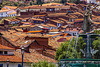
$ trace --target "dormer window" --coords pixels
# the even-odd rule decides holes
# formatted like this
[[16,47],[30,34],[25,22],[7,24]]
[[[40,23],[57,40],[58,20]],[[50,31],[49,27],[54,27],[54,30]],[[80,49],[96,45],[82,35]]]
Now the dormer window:
[[0,51],[0,55],[4,54],[3,53],[3,51]]
[[[0,55],[14,55],[14,52],[13,54],[14,49],[3,45],[0,45]],[[6,48],[8,49],[3,49]]]
[[9,51],[0,51],[0,55],[14,55],[14,53]]
[[4,51],[4,54],[8,54],[8,52],[6,51]]

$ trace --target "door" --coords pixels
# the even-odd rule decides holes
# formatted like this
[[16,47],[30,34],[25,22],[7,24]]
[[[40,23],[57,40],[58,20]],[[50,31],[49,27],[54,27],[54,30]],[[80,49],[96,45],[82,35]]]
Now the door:
[[3,64],[0,64],[0,67],[3,67]]
[[18,64],[18,67],[22,67],[22,65],[20,64]]

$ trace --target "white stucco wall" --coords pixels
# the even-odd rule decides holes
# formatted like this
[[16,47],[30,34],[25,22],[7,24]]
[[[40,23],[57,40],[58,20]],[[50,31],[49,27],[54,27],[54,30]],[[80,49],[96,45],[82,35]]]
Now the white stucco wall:
[[7,16],[7,12],[1,12],[0,15],[0,17],[6,17]]
[[[18,67],[18,64],[22,64],[20,63],[9,63],[9,67]],[[23,64],[24,66],[22,67],[31,67],[31,64],[29,63],[25,63]],[[7,67],[7,62],[0,62],[0,64],[3,64],[3,67]]]
[[3,12],[0,12],[0,17],[7,17],[16,16],[16,14],[12,14],[8,15],[10,14],[8,13],[17,12],[13,10],[9,11]]
[[95,3],[97,1],[95,0],[87,0],[87,3]]
[[13,55],[15,53],[10,51],[8,53],[9,55]]

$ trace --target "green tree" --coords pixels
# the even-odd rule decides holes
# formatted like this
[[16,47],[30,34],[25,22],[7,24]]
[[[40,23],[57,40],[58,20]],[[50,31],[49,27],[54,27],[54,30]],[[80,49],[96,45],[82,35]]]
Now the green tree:
[[74,3],[74,0],[70,0],[71,3]]
[[79,4],[80,2],[80,0],[70,0],[71,3],[74,3]]
[[100,37],[97,37],[93,42],[92,44],[94,49],[97,50],[99,50],[95,55],[94,58],[99,59],[100,59],[100,41]]
[[18,6],[18,3],[16,2],[15,1],[14,6]]
[[33,5],[33,2],[30,2],[30,5]]
[[76,0],[76,2],[74,3],[79,4],[80,2],[80,0]]
[[[81,52],[80,49],[84,49],[85,45],[87,44],[84,41],[82,37],[80,37],[77,39],[76,38],[73,38],[72,41],[67,41],[67,42],[61,43],[61,47],[60,47],[56,50],[56,55],[55,58],[57,60],[59,61],[60,59],[64,59],[66,56],[67,58],[80,58],[83,57],[83,54]],[[76,46],[77,46],[77,47]],[[76,47],[76,48],[75,47]]]
[[94,30],[95,35],[96,34],[100,34],[100,30]]
[[67,1],[68,0],[61,0],[61,3],[65,4]]
[[3,24],[4,23],[4,19],[15,19],[17,17],[15,16],[11,17],[7,17],[3,18],[0,20],[0,24]]
[[32,67],[57,67],[56,64],[45,62],[47,61],[41,61],[37,63],[34,63],[33,62]]
[[37,5],[41,5],[42,7],[43,1],[41,0],[37,0]]

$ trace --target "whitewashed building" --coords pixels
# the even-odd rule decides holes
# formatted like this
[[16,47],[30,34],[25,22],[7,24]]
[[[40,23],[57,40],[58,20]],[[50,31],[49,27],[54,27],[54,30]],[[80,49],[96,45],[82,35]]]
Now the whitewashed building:
[[16,11],[12,10],[0,10],[0,17],[9,17],[16,16]]
[[4,6],[0,11],[0,17],[9,17],[16,16],[16,11],[17,7],[13,6]]
[[87,3],[96,3],[96,0],[87,0]]
[[86,1],[88,3],[96,3],[96,0],[79,0],[82,1]]

